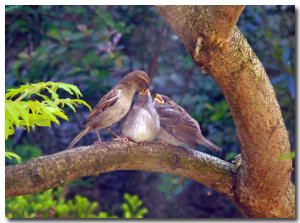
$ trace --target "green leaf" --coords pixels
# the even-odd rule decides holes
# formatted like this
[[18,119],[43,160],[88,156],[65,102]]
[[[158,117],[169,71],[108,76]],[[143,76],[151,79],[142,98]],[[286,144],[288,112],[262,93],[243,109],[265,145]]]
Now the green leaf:
[[51,126],[51,122],[47,116],[45,115],[33,115],[31,120],[32,120],[33,123],[38,126],[50,127]]
[[206,108],[209,110],[214,111],[214,107],[210,104],[209,103],[205,103],[204,107],[205,105],[205,109]]
[[[63,108],[65,104],[70,107],[76,113],[75,107],[82,104],[92,110],[90,106],[83,100],[79,99],[82,95],[78,87],[74,85],[58,82],[52,82],[41,82],[34,84],[23,85],[18,88],[7,90],[6,96],[5,113],[6,117],[5,122],[5,135],[6,139],[15,132],[16,127],[26,128],[29,132],[30,127],[41,126],[51,126],[51,122],[59,123],[58,117],[68,121],[67,116],[59,106]],[[57,89],[61,88],[72,95],[76,95],[76,99],[65,98],[67,99],[61,99],[57,93]],[[33,95],[37,95],[41,101],[34,101],[29,98]],[[51,94],[51,98],[40,92],[43,90],[47,90]]]
[[75,113],[76,111],[76,110],[72,104],[73,103],[69,100],[71,99],[67,99],[65,102],[65,104],[69,106]]
[[290,160],[295,158],[295,151],[293,151],[291,152],[282,154],[277,158],[280,160]]
[[98,77],[100,73],[99,70],[95,69],[92,69],[90,72],[91,76],[94,77]]
[[48,96],[38,93],[35,94],[39,96],[42,98],[47,101],[51,100],[50,99]]
[[27,107],[27,103],[21,102],[14,102],[14,103],[17,108],[19,112],[20,118],[24,121],[27,128],[28,130],[30,126],[29,114],[28,109],[25,107]]
[[5,114],[6,118],[12,121],[12,123],[16,125],[17,127],[19,124],[19,119],[18,110],[17,110],[15,105],[16,105],[13,101],[9,100],[6,100],[5,107]]
[[59,41],[61,40],[61,33],[58,29],[54,28],[54,29],[49,30],[47,34],[48,36],[55,39]]
[[[68,84],[59,83],[59,85],[58,86],[66,91],[70,94],[73,95],[74,94],[72,89],[70,85]],[[78,88],[74,91],[79,90]]]
[[24,59],[25,60],[29,59],[29,54],[25,52],[22,52],[18,54],[18,56],[20,59]]
[[84,101],[80,99],[74,99],[71,101],[78,103],[78,104],[82,104],[89,108],[90,111],[92,111],[92,108]]
[[210,118],[212,122],[213,121],[214,122],[222,119],[222,112],[216,111],[218,112],[214,113]]
[[58,94],[56,93],[57,89],[57,85],[53,85],[51,88],[47,88],[47,89],[51,95],[51,99],[54,100],[59,98]]
[[65,120],[70,120],[68,118],[62,110],[57,110],[53,113],[56,115]]
[[13,152],[9,152],[5,151],[5,157],[11,159],[13,158],[11,157],[15,158],[18,163],[22,162],[21,161],[21,157],[17,155],[17,154]]
[[9,121],[7,117],[5,120],[5,138],[7,141],[8,137],[8,136],[13,135],[15,131],[14,132],[14,127],[10,120]]

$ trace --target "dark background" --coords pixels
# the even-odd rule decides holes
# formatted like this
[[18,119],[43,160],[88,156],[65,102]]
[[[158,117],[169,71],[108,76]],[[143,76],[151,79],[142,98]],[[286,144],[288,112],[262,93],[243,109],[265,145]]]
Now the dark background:
[[[181,105],[199,122],[204,135],[224,150],[217,156],[230,162],[239,152],[239,146],[236,139],[234,125],[228,104],[214,80],[195,65],[177,35],[170,29],[154,7],[148,6],[7,6],[5,19],[6,67],[6,89],[19,86],[23,84],[44,81],[59,81],[77,85],[83,93],[83,98],[93,107],[106,92],[125,74],[135,69],[140,69],[150,73],[152,80],[151,91],[168,95]],[[242,217],[241,213],[232,202],[208,188],[190,180],[166,174],[132,171],[118,171],[95,177],[86,177],[70,184],[67,198],[72,198],[77,194],[87,196],[90,200],[99,202],[102,210],[117,214],[120,210],[120,205],[124,193],[137,194],[149,211],[146,217],[155,218]],[[237,25],[245,36],[264,66],[275,89],[285,123],[288,130],[292,150],[295,146],[295,6],[247,6],[241,15]],[[61,125],[53,124],[51,128],[37,128],[29,133],[21,129],[6,142],[6,146],[21,156],[24,161],[45,154],[51,154],[64,150],[80,130],[80,125],[89,112],[86,107],[80,106],[75,114],[71,110],[67,110],[70,121],[61,121]],[[77,145],[88,145],[97,140],[96,135],[92,132],[82,139]],[[102,130],[101,135],[104,140],[111,140],[111,136]],[[202,147],[197,149],[210,153],[207,149]],[[6,165],[13,164],[14,161],[7,160]],[[118,125],[114,128],[118,132]]]

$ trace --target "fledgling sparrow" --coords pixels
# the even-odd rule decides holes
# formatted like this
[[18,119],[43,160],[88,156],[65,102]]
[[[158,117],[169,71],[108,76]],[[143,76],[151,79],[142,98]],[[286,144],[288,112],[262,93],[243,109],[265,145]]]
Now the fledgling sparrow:
[[207,146],[210,149],[215,152],[219,152],[221,149],[203,136],[201,132],[200,127],[197,121],[190,116],[186,111],[167,96],[163,95],[156,94],[154,101],[156,109],[160,119],[160,131],[158,135],[158,139],[172,145],[177,146],[189,145],[192,146],[197,146],[200,144]]
[[160,129],[159,117],[155,108],[154,109],[154,104],[149,90],[146,90],[145,93],[139,93],[134,104],[128,113],[124,121],[121,125],[121,137],[127,138],[135,142],[146,142],[153,141],[157,135]]
[[128,74],[121,79],[116,86],[115,86],[105,95],[102,98],[99,102],[95,107],[83,124],[84,128],[73,140],[67,148],[70,149],[84,136],[88,133],[92,131],[96,131],[97,136],[100,143],[101,139],[99,135],[98,130],[105,128],[111,133],[117,137],[120,137],[110,130],[111,126],[115,123],[121,120],[128,112],[131,106],[133,97],[137,91],[143,92],[148,89],[150,84],[150,80],[149,76],[144,71],[137,70]]

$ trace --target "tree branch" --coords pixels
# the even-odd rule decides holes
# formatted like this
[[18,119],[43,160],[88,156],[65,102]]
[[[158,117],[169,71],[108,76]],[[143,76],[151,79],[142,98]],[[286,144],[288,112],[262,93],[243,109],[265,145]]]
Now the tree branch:
[[197,64],[209,72],[221,88],[231,109],[237,132],[237,136],[241,145],[242,165],[237,176],[234,193],[235,201],[244,211],[248,216],[263,217],[295,217],[295,198],[293,186],[290,182],[291,166],[291,160],[281,160],[277,158],[282,154],[290,152],[289,139],[274,91],[263,66],[242,34],[235,25],[244,7],[240,6],[158,6],[159,10],[172,28],[180,37]]
[[138,170],[168,173],[189,178],[197,181],[227,196],[232,197],[231,191],[232,187],[233,175],[232,169],[233,165],[220,159],[198,151],[163,144],[154,142],[141,145],[132,142],[128,143],[111,142],[99,145],[75,148],[71,150],[66,150],[52,155],[44,156],[34,159],[23,164],[8,166],[5,169],[5,178],[6,196],[13,196],[29,194],[46,190],[75,180],[84,177],[119,170]]

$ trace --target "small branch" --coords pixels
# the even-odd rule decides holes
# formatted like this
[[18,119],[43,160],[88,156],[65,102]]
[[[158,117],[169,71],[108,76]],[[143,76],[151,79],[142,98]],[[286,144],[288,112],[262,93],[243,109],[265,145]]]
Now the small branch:
[[227,196],[232,197],[231,191],[233,179],[232,164],[204,153],[193,150],[180,147],[176,147],[155,142],[140,145],[132,142],[128,143],[111,142],[99,145],[82,147],[75,148],[71,150],[66,150],[52,155],[44,156],[34,159],[23,164],[8,166],[5,169],[5,185],[6,189],[5,193],[7,197],[28,194],[39,192],[65,184],[85,176],[98,175],[102,173],[120,170],[135,170],[150,171],[173,174],[195,180]]

